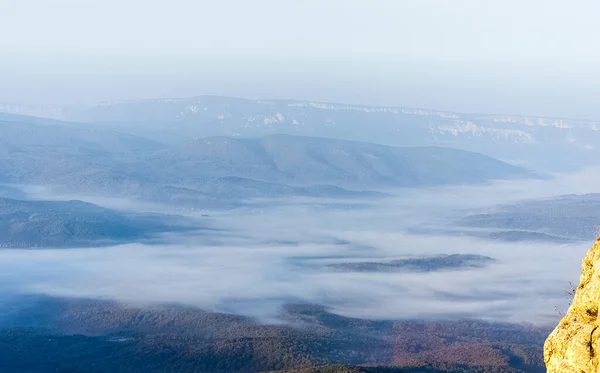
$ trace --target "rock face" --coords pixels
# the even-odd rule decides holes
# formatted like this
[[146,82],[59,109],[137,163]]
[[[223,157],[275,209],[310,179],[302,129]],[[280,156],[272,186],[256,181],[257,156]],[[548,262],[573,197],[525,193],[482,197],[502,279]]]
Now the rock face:
[[600,237],[595,244],[583,260],[580,282],[576,290],[576,294],[572,304],[567,313],[556,328],[547,339],[544,348],[544,357],[548,373],[587,373],[600,372],[600,321],[597,316],[600,304]]

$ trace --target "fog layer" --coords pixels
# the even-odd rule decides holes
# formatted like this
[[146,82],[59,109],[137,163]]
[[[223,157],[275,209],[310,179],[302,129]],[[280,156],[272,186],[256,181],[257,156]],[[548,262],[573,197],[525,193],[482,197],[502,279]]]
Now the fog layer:
[[[195,306],[206,310],[235,313],[256,317],[264,321],[276,321],[282,304],[290,302],[309,302],[325,305],[332,311],[346,316],[383,319],[442,317],[467,317],[516,322],[553,323],[569,304],[565,293],[570,281],[577,283],[581,259],[590,244],[506,243],[462,237],[420,236],[406,233],[406,228],[429,224],[445,224],[450,219],[481,207],[528,198],[543,197],[569,192],[592,192],[596,173],[587,173],[549,181],[503,182],[476,187],[433,188],[421,191],[396,191],[398,197],[381,200],[357,202],[307,199],[256,201],[242,208],[227,211],[191,212],[187,215],[222,229],[209,234],[182,234],[169,237],[171,244],[154,246],[135,244],[93,249],[41,250],[0,250],[0,283],[3,292],[115,300],[130,304],[174,303]],[[330,265],[351,262],[384,262],[397,259],[459,253],[485,255],[497,260],[483,268],[424,272],[362,273],[336,271]],[[43,189],[28,189],[40,193]]]

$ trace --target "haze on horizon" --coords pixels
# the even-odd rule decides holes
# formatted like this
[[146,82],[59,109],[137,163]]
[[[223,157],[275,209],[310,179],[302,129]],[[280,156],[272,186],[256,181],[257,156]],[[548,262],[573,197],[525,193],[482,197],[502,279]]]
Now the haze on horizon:
[[88,105],[101,100],[191,96],[213,94],[261,98],[288,98],[378,105],[420,107],[467,112],[489,112],[600,119],[596,103],[600,98],[600,74],[596,67],[600,61],[600,51],[595,40],[600,31],[596,16],[600,11],[600,5],[592,0],[582,0],[575,3],[556,0],[506,1],[484,0],[407,0],[324,0],[259,0],[251,2],[240,0],[207,1],[181,0],[102,0],[2,0],[0,49],[7,58],[0,59],[0,102],[30,103],[54,105]]

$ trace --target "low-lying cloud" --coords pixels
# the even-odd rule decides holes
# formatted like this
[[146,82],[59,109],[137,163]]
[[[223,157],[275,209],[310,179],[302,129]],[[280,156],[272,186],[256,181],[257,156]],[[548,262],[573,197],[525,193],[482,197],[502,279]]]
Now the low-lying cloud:
[[[241,314],[269,321],[276,319],[283,303],[303,301],[325,305],[333,312],[352,317],[387,319],[438,317],[474,317],[491,320],[540,323],[553,323],[559,316],[555,307],[564,311],[569,303],[565,293],[570,281],[577,282],[581,259],[589,244],[505,243],[462,237],[409,235],[404,229],[447,215],[457,214],[456,209],[483,205],[507,201],[513,198],[512,187],[506,184],[504,195],[498,186],[474,187],[401,193],[398,197],[362,205],[336,201],[261,201],[250,207],[229,211],[212,212],[209,217],[196,216],[224,229],[208,243],[203,236],[173,235],[170,245],[148,245],[136,244],[90,249],[44,250],[0,250],[0,290],[4,292],[39,294],[63,297],[108,299],[136,305],[171,303],[194,306],[207,310]],[[336,271],[328,265],[355,260],[371,262],[454,253],[486,255],[497,260],[486,267],[465,270],[418,273],[361,273]]]
[[[199,226],[207,223],[220,229],[210,234],[167,234],[168,245],[133,244],[99,248],[51,250],[0,250],[0,292],[105,299],[137,305],[172,303],[195,306],[207,310],[241,314],[269,321],[276,319],[283,303],[303,301],[325,305],[333,312],[352,317],[387,319],[438,317],[474,317],[492,320],[540,323],[554,323],[568,305],[567,289],[570,281],[577,283],[581,259],[590,244],[511,243],[456,236],[425,236],[408,234],[408,228],[430,225],[442,226],[472,210],[501,203],[512,203],[525,199],[550,197],[562,194],[597,192],[599,170],[587,170],[577,174],[559,175],[553,180],[503,181],[477,186],[398,190],[393,198],[365,201],[319,200],[313,199],[255,200],[238,209],[223,211],[180,211],[171,207],[98,196],[66,196],[53,194],[51,188],[29,187],[23,190],[30,198],[51,199],[80,199],[110,207],[133,211],[180,212],[198,220]],[[403,272],[346,272],[333,269],[331,264],[353,262],[384,262],[411,257],[422,257],[456,253],[488,256],[496,260],[482,268],[419,273]]]

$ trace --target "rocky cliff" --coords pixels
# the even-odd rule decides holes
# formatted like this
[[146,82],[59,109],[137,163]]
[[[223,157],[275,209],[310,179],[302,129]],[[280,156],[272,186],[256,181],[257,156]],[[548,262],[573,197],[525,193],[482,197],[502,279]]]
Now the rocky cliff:
[[600,304],[600,237],[583,260],[581,278],[572,304],[567,313],[556,328],[547,339],[544,348],[545,361],[548,373],[587,373],[600,372],[600,321],[598,317],[598,311]]

